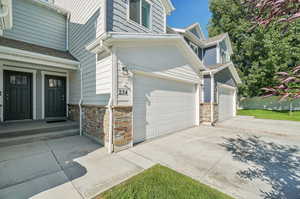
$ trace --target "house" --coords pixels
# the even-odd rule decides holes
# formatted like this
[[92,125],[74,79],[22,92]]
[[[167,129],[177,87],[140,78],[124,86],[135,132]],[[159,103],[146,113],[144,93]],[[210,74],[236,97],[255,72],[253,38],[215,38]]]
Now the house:
[[176,33],[182,35],[187,42],[198,56],[203,63],[206,69],[202,74],[203,88],[201,98],[201,121],[208,123],[215,123],[218,121],[222,121],[236,116],[237,98],[237,86],[242,83],[236,69],[231,61],[230,56],[233,53],[230,39],[228,34],[226,33],[206,39],[199,24],[195,23],[184,29],[172,28],[168,27],[168,33]]
[[[193,25],[184,30],[167,28],[166,18],[175,8],[170,0],[70,0],[0,0],[2,6],[0,48],[0,81],[0,117],[2,122],[21,120],[40,120],[53,121],[65,118],[76,121],[80,124],[80,133],[93,139],[105,146],[110,153],[122,150],[149,139],[198,125],[203,121],[212,122],[216,120],[212,110],[219,108],[219,116],[226,108],[228,97],[232,97],[232,112],[235,108],[236,83],[241,83],[232,63],[228,62],[231,51],[228,35],[217,38],[205,39],[199,25]],[[213,115],[207,119],[204,115]],[[226,118],[230,115],[226,112]]]

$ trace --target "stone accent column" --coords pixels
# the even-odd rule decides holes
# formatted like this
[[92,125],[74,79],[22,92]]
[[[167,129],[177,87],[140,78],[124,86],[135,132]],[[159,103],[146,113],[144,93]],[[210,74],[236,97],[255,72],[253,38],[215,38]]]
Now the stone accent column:
[[87,136],[105,146],[107,146],[108,142],[109,128],[109,111],[107,107],[106,106],[88,105],[83,105],[82,108],[82,130],[83,134]]
[[[214,103],[215,104],[207,103],[204,103],[200,104],[200,119],[201,123],[212,123],[210,124],[217,122],[218,120],[218,104]],[[211,115],[211,106],[213,106],[213,120],[212,122]]]
[[133,117],[132,112],[132,107],[130,106],[119,106],[117,107],[113,107],[113,138],[114,152],[116,152],[127,149],[133,146],[133,141],[132,120]]
[[74,121],[80,121],[80,112],[79,105],[73,104],[68,104],[68,119]]

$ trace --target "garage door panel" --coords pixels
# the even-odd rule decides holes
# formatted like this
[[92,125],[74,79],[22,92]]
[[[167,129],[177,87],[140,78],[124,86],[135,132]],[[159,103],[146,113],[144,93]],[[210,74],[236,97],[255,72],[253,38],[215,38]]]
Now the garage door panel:
[[134,82],[134,98],[133,103],[134,111],[134,132],[135,142],[143,141],[143,139],[147,139],[159,136],[176,131],[191,127],[195,125],[196,117],[195,92],[195,86],[191,84],[187,84],[170,80],[166,80],[150,77],[140,75],[136,75]]
[[219,114],[219,121],[222,121],[227,120],[233,117],[234,115],[235,102],[234,97],[235,99],[235,93],[234,89],[225,87],[219,87],[218,91],[219,93],[219,108],[218,106]]

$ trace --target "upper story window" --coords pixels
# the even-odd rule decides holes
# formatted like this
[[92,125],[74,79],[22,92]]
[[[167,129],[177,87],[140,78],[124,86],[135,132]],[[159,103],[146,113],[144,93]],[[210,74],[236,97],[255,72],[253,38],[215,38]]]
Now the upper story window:
[[220,53],[220,63],[224,64],[229,62],[230,61],[230,57],[227,46],[226,47],[226,43],[227,42],[223,41],[222,42],[221,41],[219,45]]
[[191,42],[190,41],[190,45],[194,52],[198,55],[198,46]]
[[146,0],[129,0],[129,19],[147,28],[150,28],[151,20],[150,21],[151,15],[151,4]]

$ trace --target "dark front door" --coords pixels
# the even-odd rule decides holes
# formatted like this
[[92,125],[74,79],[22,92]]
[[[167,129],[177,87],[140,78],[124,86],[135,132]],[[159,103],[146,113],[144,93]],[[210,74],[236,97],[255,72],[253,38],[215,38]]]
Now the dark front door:
[[65,77],[51,76],[45,76],[45,117],[48,118],[66,117],[66,79]]
[[4,70],[4,121],[13,120],[21,120],[32,119],[32,74],[28,73]]

